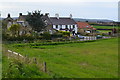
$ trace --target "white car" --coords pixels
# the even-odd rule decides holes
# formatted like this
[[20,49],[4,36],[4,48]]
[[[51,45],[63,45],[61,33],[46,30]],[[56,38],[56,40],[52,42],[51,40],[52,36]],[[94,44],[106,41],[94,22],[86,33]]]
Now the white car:
[[78,38],[83,39],[86,37],[84,36],[78,35]]

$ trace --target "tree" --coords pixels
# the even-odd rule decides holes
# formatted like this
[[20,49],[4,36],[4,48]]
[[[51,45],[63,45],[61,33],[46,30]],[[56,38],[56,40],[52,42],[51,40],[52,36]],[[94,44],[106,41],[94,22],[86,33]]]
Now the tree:
[[42,29],[44,29],[46,27],[44,22],[41,17],[44,15],[40,13],[42,11],[33,11],[35,12],[30,13],[32,12],[28,12],[28,14],[26,18],[26,20],[30,25],[33,29],[34,30],[38,32],[42,31]]
[[7,29],[7,22],[5,21],[1,21],[2,25],[3,32],[5,32]]
[[10,28],[9,29],[9,30],[12,34],[12,36],[16,36],[19,35],[20,25],[18,24],[12,24]]

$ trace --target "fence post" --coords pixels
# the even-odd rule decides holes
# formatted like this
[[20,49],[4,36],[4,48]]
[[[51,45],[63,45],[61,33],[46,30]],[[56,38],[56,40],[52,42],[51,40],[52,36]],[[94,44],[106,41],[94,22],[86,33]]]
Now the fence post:
[[97,40],[95,36],[94,39],[95,40]]
[[47,72],[46,67],[46,62],[44,62],[44,72]]
[[10,54],[10,57],[13,57],[13,50]]
[[29,60],[27,55],[26,54],[24,59],[26,64],[27,63],[30,62],[27,60]]
[[19,52],[18,54],[18,60],[19,58]]
[[26,55],[25,53],[24,62],[26,62]]
[[37,60],[38,59],[34,58],[34,63],[37,64]]
[[9,60],[10,56],[9,54],[11,53],[8,53],[8,58]]

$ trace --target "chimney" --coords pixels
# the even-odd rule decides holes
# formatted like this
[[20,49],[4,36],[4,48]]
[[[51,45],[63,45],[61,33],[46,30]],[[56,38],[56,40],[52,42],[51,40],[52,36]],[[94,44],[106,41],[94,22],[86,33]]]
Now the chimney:
[[19,13],[19,16],[22,16],[22,13]]
[[49,16],[49,13],[45,13],[45,16]]
[[8,13],[8,17],[10,17],[10,13]]
[[58,20],[59,18],[59,14],[57,13],[56,12],[55,16]]
[[72,14],[70,14],[70,18],[72,19]]

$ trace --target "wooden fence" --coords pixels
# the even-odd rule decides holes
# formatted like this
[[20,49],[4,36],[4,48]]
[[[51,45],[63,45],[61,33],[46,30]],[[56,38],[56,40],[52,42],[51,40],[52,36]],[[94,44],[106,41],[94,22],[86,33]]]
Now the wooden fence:
[[46,62],[40,63],[36,57],[30,58],[29,59],[28,55],[26,55],[24,56],[19,53],[11,51],[12,50],[7,50],[8,54],[7,52],[8,59],[13,58],[14,58],[23,62],[27,64],[37,64],[35,65],[39,67],[41,71],[46,72],[47,72],[47,63]]

